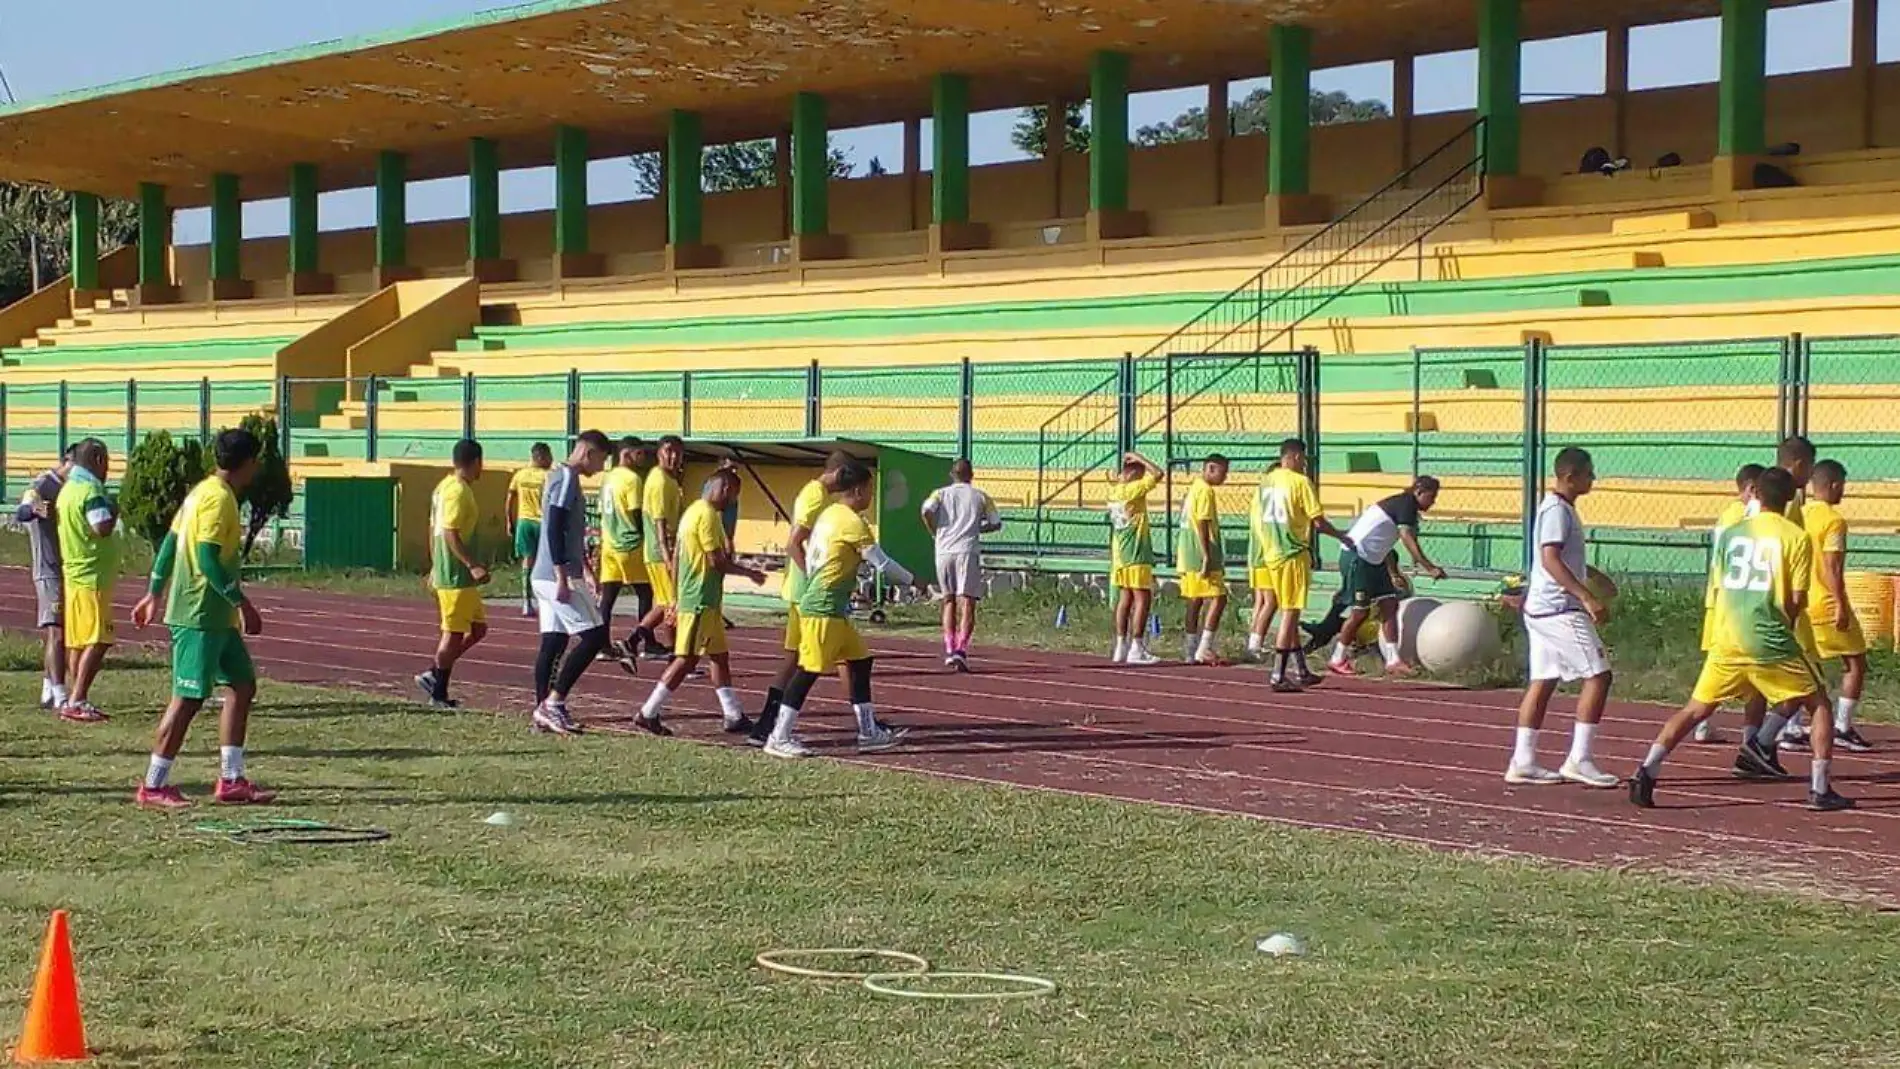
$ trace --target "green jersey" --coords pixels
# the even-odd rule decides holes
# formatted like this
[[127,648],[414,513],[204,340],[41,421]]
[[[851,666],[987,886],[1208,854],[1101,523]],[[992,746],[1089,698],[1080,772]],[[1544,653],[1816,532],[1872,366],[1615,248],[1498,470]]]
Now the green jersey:
[[75,465],[70,476],[55,500],[56,524],[64,580],[69,586],[90,589],[103,589],[111,586],[119,573],[120,553],[116,532],[105,536],[96,535],[95,525],[116,517],[116,509],[108,497],[100,480],[89,471]]
[[173,523],[177,555],[171,581],[166,618],[167,625],[200,630],[236,629],[240,620],[236,604],[218,592],[203,572],[198,559],[200,546],[210,546],[227,575],[235,579],[239,572],[242,548],[242,533],[236,496],[227,484],[215,474],[201,481],[188,495]]
[[[1203,574],[1224,568],[1224,551],[1214,487],[1202,478],[1196,477],[1189,489],[1183,505],[1183,512],[1177,543],[1176,569],[1181,572]],[[1212,526],[1212,560],[1206,558],[1200,533],[1202,523]]]
[[1106,495],[1111,531],[1111,567],[1115,569],[1143,565],[1153,566],[1154,556],[1147,502],[1148,495],[1159,485],[1160,477],[1149,472],[1129,482],[1117,482],[1111,485]]
[[697,500],[686,509],[681,520],[677,552],[677,610],[684,613],[715,612],[723,605],[724,576],[716,566],[716,556],[729,547],[720,512],[703,500]]
[[805,564],[805,578],[798,602],[799,613],[803,618],[846,617],[849,613],[851,597],[856,588],[858,572],[867,551],[875,545],[873,533],[860,514],[845,504],[833,503],[820,513],[807,544]]
[[634,553],[643,550],[644,538],[641,506],[642,484],[640,474],[629,467],[615,467],[603,477],[598,500],[601,536],[604,545],[620,553]]
[[1799,659],[1804,655],[1790,610],[1794,596],[1810,589],[1812,553],[1806,532],[1781,515],[1758,514],[1722,530],[1716,537],[1710,577],[1710,655],[1755,664],[1772,664]]
[[471,553],[478,522],[478,506],[472,487],[458,475],[452,472],[437,485],[432,495],[430,528],[432,561],[431,584],[437,590],[465,589],[477,585],[468,567],[451,551],[446,535],[451,532],[458,535],[464,548]]

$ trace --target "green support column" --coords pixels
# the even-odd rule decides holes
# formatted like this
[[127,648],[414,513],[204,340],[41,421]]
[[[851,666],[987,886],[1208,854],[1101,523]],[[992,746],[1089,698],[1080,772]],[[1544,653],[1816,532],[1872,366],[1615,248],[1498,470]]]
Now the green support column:
[[665,189],[668,224],[668,243],[676,247],[700,246],[703,237],[702,222],[703,190],[702,184],[703,138],[700,118],[695,112],[676,110],[670,114],[665,159]]
[[555,251],[558,256],[579,256],[588,253],[587,144],[585,131],[571,126],[558,126],[555,135]]
[[241,276],[242,210],[238,177],[231,174],[213,174],[211,183],[212,199],[210,211],[211,252],[210,274],[214,282],[239,280]]
[[1089,157],[1090,175],[1090,209],[1096,213],[1126,211],[1128,204],[1128,57],[1122,53],[1100,52],[1093,57],[1090,74],[1091,136]]
[[932,221],[938,225],[966,223],[969,217],[969,79],[962,74],[938,74],[933,81],[932,134],[933,138],[932,185]]
[[826,104],[823,96],[802,91],[795,96],[792,120],[792,234],[797,237],[816,236],[828,233],[828,202],[829,158]]
[[495,141],[484,138],[472,138],[469,143],[469,259],[476,264],[501,258],[500,203],[498,149]]
[[1311,30],[1301,26],[1277,25],[1270,30],[1269,41],[1271,85],[1269,124],[1268,193],[1275,196],[1297,196],[1309,193],[1310,177],[1310,154]]
[[1722,0],[1721,59],[1717,155],[1721,158],[1758,155],[1765,147],[1765,100],[1766,0]]
[[384,151],[378,154],[375,173],[376,211],[375,263],[378,269],[406,269],[406,156],[400,152]]
[[170,210],[166,202],[166,191],[164,186],[152,183],[140,183],[139,191],[138,243],[139,283],[141,287],[168,287],[171,283],[168,266],[168,249],[170,241]]
[[1521,0],[1479,0],[1478,114],[1485,119],[1485,172],[1489,175],[1517,175],[1520,162]]
[[71,248],[70,253],[72,286],[77,290],[96,290],[100,288],[99,273],[99,248],[98,233],[100,204],[97,195],[75,191],[71,196]]
[[293,276],[315,274],[319,269],[318,242],[319,226],[317,169],[314,164],[292,164],[289,185],[289,270]]

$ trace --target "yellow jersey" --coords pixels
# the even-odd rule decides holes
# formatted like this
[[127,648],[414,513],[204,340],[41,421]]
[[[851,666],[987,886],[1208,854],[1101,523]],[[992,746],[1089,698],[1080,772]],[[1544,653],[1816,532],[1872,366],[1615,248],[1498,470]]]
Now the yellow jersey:
[[1304,473],[1281,467],[1266,473],[1250,505],[1249,568],[1268,567],[1307,554],[1311,547],[1314,524],[1325,515],[1312,482]]
[[1826,554],[1846,554],[1847,524],[1839,510],[1824,502],[1814,501],[1806,504],[1803,511],[1805,533],[1808,539],[1814,573],[1806,615],[1812,623],[1832,628],[1838,606],[1835,597],[1820,577]]
[[1756,515],[1723,530],[1715,541],[1715,565],[1711,568],[1710,653],[1715,657],[1755,664],[1774,664],[1802,657],[1797,626],[1789,611],[1797,594],[1806,594],[1811,584],[1812,558],[1808,534],[1782,516]]
[[1159,485],[1160,477],[1152,473],[1145,473],[1136,480],[1112,483],[1106,495],[1107,508],[1111,527],[1111,565],[1116,570],[1130,566],[1153,565],[1154,558],[1148,509],[1148,496]]
[[[814,528],[819,515],[823,512],[830,500],[830,494],[819,479],[811,479],[801,488],[794,501],[791,512],[791,524],[793,528],[804,527],[809,531]],[[803,588],[805,575],[802,562],[788,558],[786,574],[781,589],[782,598],[787,604],[796,605]]]
[[549,471],[532,465],[517,470],[510,479],[508,490],[515,495],[517,520],[540,522],[543,516],[542,498]]

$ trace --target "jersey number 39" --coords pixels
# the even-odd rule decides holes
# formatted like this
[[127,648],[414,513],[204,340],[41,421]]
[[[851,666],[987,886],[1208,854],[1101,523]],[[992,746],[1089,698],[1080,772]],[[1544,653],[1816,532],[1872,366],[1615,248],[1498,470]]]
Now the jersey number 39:
[[1775,562],[1779,559],[1781,547],[1778,539],[1757,540],[1739,536],[1731,541],[1726,559],[1727,565],[1722,578],[1722,585],[1724,589],[1763,592],[1770,590],[1774,576]]

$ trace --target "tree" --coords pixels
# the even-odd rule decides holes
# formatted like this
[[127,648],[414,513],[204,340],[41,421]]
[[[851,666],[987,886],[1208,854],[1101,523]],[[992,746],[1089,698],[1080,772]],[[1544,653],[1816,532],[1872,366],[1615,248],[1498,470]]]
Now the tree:
[[277,418],[259,413],[253,413],[244,417],[239,426],[257,437],[262,445],[257,474],[240,499],[248,506],[249,513],[244,542],[244,557],[248,559],[256,540],[272,518],[286,516],[293,499],[293,491],[287,462],[282,453]]
[[[70,197],[66,193],[41,185],[0,182],[0,303],[8,303],[53,281],[70,270]],[[99,230],[101,249],[110,249],[135,242],[137,233],[137,206],[129,202],[108,200],[101,201]]]
[[[705,147],[702,151],[701,184],[703,192],[712,193],[771,187],[776,183],[776,143],[764,139],[728,143]],[[661,195],[665,183],[660,153],[642,153],[631,157],[637,191],[641,196],[652,197]],[[834,146],[828,150],[829,173],[832,178],[846,178],[851,176],[855,165],[846,153]]]
[[[1342,91],[1311,91],[1309,117],[1314,126],[1389,118],[1389,108],[1382,101],[1354,98]],[[1204,139],[1208,137],[1208,114],[1204,107],[1192,107],[1166,122],[1137,128],[1133,142],[1146,146]],[[1267,132],[1271,90],[1263,87],[1232,103],[1229,109],[1229,135],[1257,134]],[[1034,106],[1021,111],[1011,134],[1012,144],[1021,151],[1036,157],[1044,154],[1046,106]],[[1092,132],[1079,104],[1068,104],[1065,109],[1066,147],[1068,152],[1087,153]]]
[[204,451],[195,437],[176,442],[166,431],[148,433],[127,458],[120,490],[121,515],[126,527],[155,548],[161,543],[188,493],[206,475]]
[[[1011,133],[1011,142],[1018,150],[1036,158],[1045,155],[1047,116],[1047,106],[1038,105],[1021,110]],[[1065,150],[1071,153],[1086,154],[1089,150],[1091,135],[1090,126],[1079,103],[1065,104]]]

